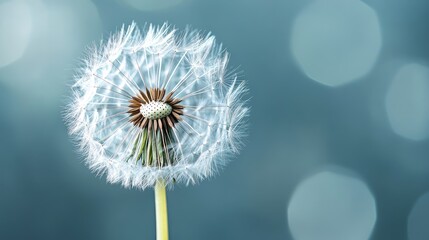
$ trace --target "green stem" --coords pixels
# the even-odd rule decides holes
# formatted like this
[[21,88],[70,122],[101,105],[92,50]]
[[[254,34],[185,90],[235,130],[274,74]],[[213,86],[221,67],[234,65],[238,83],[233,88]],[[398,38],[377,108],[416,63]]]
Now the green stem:
[[155,199],[156,221],[156,230],[157,240],[168,240],[168,219],[167,208],[166,191],[166,187],[164,182],[162,181],[157,181],[154,191],[155,191]]

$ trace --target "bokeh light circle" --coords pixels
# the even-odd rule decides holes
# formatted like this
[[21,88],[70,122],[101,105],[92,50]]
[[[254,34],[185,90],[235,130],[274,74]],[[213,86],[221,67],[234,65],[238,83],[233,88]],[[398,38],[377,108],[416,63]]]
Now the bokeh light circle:
[[381,49],[382,41],[381,33],[378,18],[375,11],[361,1],[357,0],[315,0],[302,11],[297,17],[294,22],[291,35],[291,50],[296,60],[304,72],[312,79],[322,84],[334,87],[348,83],[361,77],[368,73],[374,65]]
[[0,67],[8,65],[19,59],[24,53],[29,42],[32,28],[32,19],[30,13],[31,12],[29,6],[23,1],[5,1],[7,2],[0,2]]
[[385,103],[386,105],[387,115],[391,126],[395,133],[405,138],[413,140],[423,140],[429,137],[429,67],[419,64],[410,63],[403,66],[399,69],[392,82],[388,90]]
[[407,225],[408,233],[408,240],[425,240],[429,239],[429,230],[428,226],[429,220],[429,192],[422,196],[417,200],[410,213],[408,219],[408,227]]
[[[66,82],[72,78],[74,73],[73,70],[78,63],[77,59],[82,56],[86,46],[90,45],[99,40],[102,35],[101,22],[97,8],[93,2],[89,0],[75,0],[71,1],[61,0],[57,0],[53,3],[39,0],[24,1],[29,7],[29,12],[25,14],[31,17],[32,30],[27,49],[23,54],[19,60],[2,69],[0,73],[0,81],[4,82],[14,92],[26,98],[26,104],[37,104],[37,108],[44,107],[50,107],[59,104],[59,99],[62,97],[67,86]],[[37,101],[28,101],[28,99],[37,99]]]
[[117,0],[119,1],[126,4],[127,5],[141,11],[154,11],[172,7],[177,5],[186,0]]
[[326,170],[311,176],[299,184],[290,200],[287,211],[289,227],[295,240],[319,240],[323,239],[336,240],[362,240],[369,239],[376,221],[376,207],[375,200],[373,196],[365,183],[348,172],[340,168],[333,170]]

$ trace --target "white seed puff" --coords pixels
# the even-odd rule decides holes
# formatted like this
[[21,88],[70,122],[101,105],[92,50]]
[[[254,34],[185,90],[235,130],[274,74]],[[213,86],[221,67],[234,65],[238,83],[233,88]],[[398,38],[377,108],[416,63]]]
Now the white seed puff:
[[245,122],[248,112],[243,95],[247,90],[243,81],[238,80],[235,74],[227,70],[229,55],[215,40],[214,36],[190,30],[179,31],[169,25],[155,26],[150,25],[141,30],[133,22],[128,28],[124,27],[107,41],[92,49],[77,75],[72,88],[72,101],[66,108],[66,118],[70,133],[76,140],[89,168],[100,174],[105,174],[109,182],[142,189],[154,186],[157,180],[163,180],[170,186],[175,182],[190,184],[211,176],[237,152],[242,144],[242,139],[246,133]]

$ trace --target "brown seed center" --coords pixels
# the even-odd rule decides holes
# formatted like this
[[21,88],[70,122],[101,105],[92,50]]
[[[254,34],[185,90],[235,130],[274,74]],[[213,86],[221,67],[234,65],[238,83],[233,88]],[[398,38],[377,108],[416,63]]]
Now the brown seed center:
[[130,115],[130,122],[141,128],[145,128],[164,131],[168,128],[173,128],[177,122],[181,121],[181,115],[183,115],[183,106],[178,104],[183,100],[173,97],[174,91],[167,94],[165,89],[151,88],[144,91],[140,90],[138,94],[131,98],[128,112]]

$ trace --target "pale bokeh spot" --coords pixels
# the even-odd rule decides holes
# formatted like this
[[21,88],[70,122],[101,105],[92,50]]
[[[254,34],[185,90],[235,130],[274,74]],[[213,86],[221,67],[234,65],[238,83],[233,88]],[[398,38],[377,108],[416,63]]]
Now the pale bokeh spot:
[[169,8],[178,5],[187,0],[118,0],[118,1],[136,9],[142,11],[154,11]]
[[7,2],[0,2],[0,67],[8,65],[18,60],[24,54],[29,42],[32,29],[32,20],[30,8],[24,1],[5,1]]
[[412,63],[402,66],[398,71],[389,87],[386,97],[386,105],[387,115],[391,126],[394,132],[405,138],[413,140],[425,140],[429,135],[429,68],[426,66]]
[[367,5],[361,1],[355,0],[315,0],[299,13],[294,22],[291,35],[291,50],[296,60],[304,72],[312,79],[325,85],[334,87],[345,84],[362,77],[370,71],[374,65],[381,49],[382,39],[379,22],[376,12]]
[[36,0],[27,1],[29,14],[31,16],[32,32],[25,53],[21,56],[20,61],[16,62],[0,73],[0,80],[10,87],[11,90],[24,96],[28,99],[36,99],[39,101],[30,101],[26,100],[26,104],[37,103],[37,107],[42,107],[57,104],[67,86],[67,81],[73,78],[74,71],[72,70],[78,63],[78,59],[82,57],[87,47],[99,40],[102,35],[101,22],[96,6],[89,0],[76,0],[70,1],[60,0],[56,0],[54,4],[50,4],[44,1]]
[[374,197],[364,182],[347,171],[340,168],[322,171],[311,176],[299,184],[290,200],[287,211],[289,227],[295,240],[364,240],[369,239],[376,221],[376,206]]

